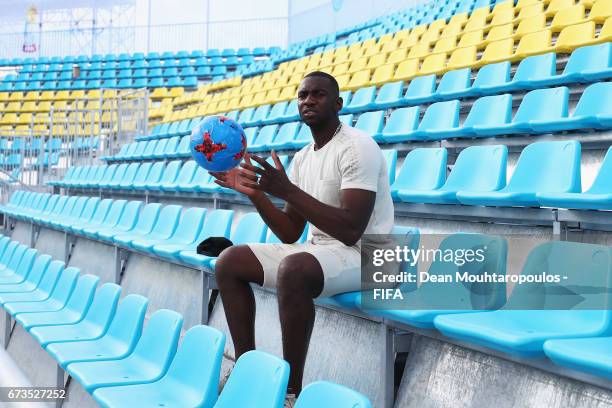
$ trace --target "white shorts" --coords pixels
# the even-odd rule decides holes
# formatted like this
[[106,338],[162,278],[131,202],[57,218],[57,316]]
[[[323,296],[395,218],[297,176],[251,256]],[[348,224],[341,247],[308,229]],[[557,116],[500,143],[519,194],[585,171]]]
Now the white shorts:
[[306,252],[313,255],[320,264],[324,275],[324,287],[319,297],[328,297],[336,294],[361,290],[361,253],[358,245],[350,247],[344,245],[337,240],[315,239],[316,244],[311,240],[305,243],[283,244],[258,243],[247,244],[261,264],[264,272],[264,280],[263,287],[275,289],[277,285],[277,278],[279,265],[286,256],[302,252]]

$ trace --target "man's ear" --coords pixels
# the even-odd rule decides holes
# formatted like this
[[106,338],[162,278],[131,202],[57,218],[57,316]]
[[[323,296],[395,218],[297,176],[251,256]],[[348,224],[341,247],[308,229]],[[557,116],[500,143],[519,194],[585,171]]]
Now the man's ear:
[[343,99],[342,97],[338,97],[336,103],[337,112],[340,112],[343,107]]

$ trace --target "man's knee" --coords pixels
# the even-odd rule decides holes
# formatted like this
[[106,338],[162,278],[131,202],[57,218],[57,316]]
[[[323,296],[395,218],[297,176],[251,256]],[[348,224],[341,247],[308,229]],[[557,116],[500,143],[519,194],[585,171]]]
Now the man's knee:
[[277,279],[277,289],[280,293],[295,294],[305,291],[314,298],[323,290],[323,273],[319,263],[314,256],[308,253],[297,253],[285,257],[279,264]]
[[247,245],[236,245],[228,248],[223,251],[218,258],[215,265],[215,276],[217,281],[223,281],[234,278],[244,279],[255,282],[257,281],[258,270],[257,269],[258,262],[253,253]]

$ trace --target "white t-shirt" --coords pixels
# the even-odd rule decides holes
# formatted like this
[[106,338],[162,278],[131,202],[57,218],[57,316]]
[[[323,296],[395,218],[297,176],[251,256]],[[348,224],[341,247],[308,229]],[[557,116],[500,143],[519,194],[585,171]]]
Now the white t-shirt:
[[[301,149],[295,156],[292,162],[289,177],[291,181],[316,199],[331,206],[340,207],[340,194],[342,189],[361,189],[376,192],[375,205],[364,234],[390,234],[393,226],[394,218],[394,209],[390,191],[389,180],[385,161],[381,149],[371,136],[359,130],[343,124],[341,130],[326,144],[321,148],[315,151],[313,142]],[[333,238],[313,225],[311,231],[313,237]]]

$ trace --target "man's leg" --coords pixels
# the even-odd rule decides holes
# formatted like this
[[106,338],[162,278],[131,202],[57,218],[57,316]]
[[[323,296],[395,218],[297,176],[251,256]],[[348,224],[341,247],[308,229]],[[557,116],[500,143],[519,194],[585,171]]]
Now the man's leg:
[[235,358],[237,359],[246,352],[255,349],[255,302],[252,289],[248,283],[252,282],[263,285],[263,269],[259,261],[247,245],[231,246],[223,251],[215,266],[215,276],[223,304],[226,318],[233,341],[235,350]]
[[313,299],[319,295],[323,289],[324,277],[321,266],[315,257],[308,253],[302,252],[286,256],[279,265],[277,283],[277,294],[281,327],[284,358],[290,365],[289,391],[297,395],[301,392],[304,366],[315,318],[315,312]]

